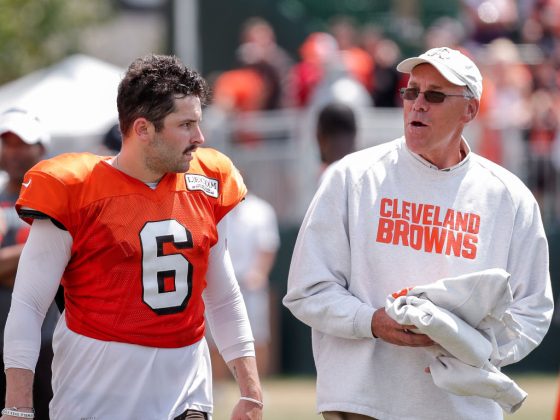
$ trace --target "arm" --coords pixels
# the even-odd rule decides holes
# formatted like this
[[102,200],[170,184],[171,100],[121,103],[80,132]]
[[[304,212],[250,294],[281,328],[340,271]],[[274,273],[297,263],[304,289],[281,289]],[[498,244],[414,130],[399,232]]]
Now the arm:
[[496,335],[499,357],[491,362],[499,367],[519,361],[535,348],[543,339],[549,327],[552,318],[553,308],[553,301],[549,270],[549,257],[548,246],[537,203],[533,199],[520,203],[512,235],[508,265],[506,269],[511,274],[510,281],[513,297],[513,303],[507,311],[505,316],[518,325],[519,334],[513,334],[505,329],[497,330]]
[[234,359],[227,364],[238,384],[241,397],[246,399],[240,399],[233,411],[231,419],[262,419],[263,400],[261,388],[258,375],[255,357],[242,357]]
[[348,190],[354,186],[348,186],[343,172],[336,170],[330,172],[328,176],[321,184],[307,212],[297,238],[292,257],[288,279],[288,290],[283,302],[296,318],[315,329],[330,335],[350,339],[373,338],[371,323],[375,308],[363,302],[350,292],[348,283],[351,276],[351,258],[348,219],[348,196],[352,193]]
[[[5,407],[17,407],[22,409],[17,411],[30,412],[33,405],[33,395],[32,391],[33,387],[33,380],[34,374],[32,370],[15,368],[10,368],[5,371],[7,384],[9,384],[6,391]],[[16,419],[16,417],[10,416],[1,416],[0,419],[7,420]]]
[[70,234],[54,226],[51,221],[47,220],[35,220],[20,259],[21,263],[16,278],[10,311],[5,329],[4,352],[4,362],[6,370],[7,387],[6,398],[6,407],[32,407],[32,393],[33,373],[39,354],[41,334],[41,326],[45,315],[54,298],[64,269],[70,257],[70,252],[72,241]]
[[348,201],[353,194],[359,195],[356,185],[344,179],[344,174],[337,168],[333,168],[322,183],[308,210],[299,233],[293,253],[288,282],[288,292],[283,301],[284,305],[300,320],[315,329],[327,334],[349,339],[378,338],[395,345],[419,347],[432,345],[433,341],[425,334],[413,334],[407,331],[414,326],[400,325],[387,315],[384,307],[376,308],[354,296],[349,290],[348,282],[351,276],[351,259],[348,219]]
[[[207,287],[204,293],[204,298],[207,310],[206,316],[218,349],[231,370],[238,384],[242,397],[247,397],[262,402],[262,393],[256,365],[253,337],[243,300],[234,274],[226,244],[227,216],[218,224],[219,242],[211,249],[207,279]],[[240,400],[233,410],[232,419],[262,419],[262,407],[250,401]]]

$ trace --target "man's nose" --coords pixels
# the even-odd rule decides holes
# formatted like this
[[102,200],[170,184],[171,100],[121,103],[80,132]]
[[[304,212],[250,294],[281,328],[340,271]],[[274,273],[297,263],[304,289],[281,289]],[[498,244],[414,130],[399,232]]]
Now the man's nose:
[[196,130],[196,132],[191,142],[199,145],[204,143],[205,142],[205,138],[200,125],[197,125]]
[[427,110],[429,106],[429,102],[425,99],[425,95],[423,93],[419,93],[413,104],[413,110],[418,111],[423,111]]

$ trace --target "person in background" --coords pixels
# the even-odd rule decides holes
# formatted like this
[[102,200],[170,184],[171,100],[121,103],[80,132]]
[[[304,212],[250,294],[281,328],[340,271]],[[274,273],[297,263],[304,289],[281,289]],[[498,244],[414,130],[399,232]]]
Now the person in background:
[[[516,410],[526,397],[498,368],[520,361],[541,342],[549,327],[553,310],[547,239],[536,200],[526,186],[512,173],[472,152],[462,132],[477,114],[482,93],[482,76],[474,62],[457,50],[442,46],[398,63],[397,70],[410,74],[407,87],[400,92],[404,103],[404,137],[359,151],[335,163],[319,187],[302,224],[293,253],[284,303],[297,318],[311,327],[317,378],[317,410],[328,420],[369,419],[503,419],[503,410]],[[474,302],[474,312],[480,314],[480,304],[501,304],[501,314],[487,320],[488,329],[482,333],[459,318],[467,330],[484,341],[486,350],[475,366],[458,363],[441,344],[453,334],[421,334],[422,322],[398,322],[391,305],[395,298],[413,299],[414,287],[441,291],[441,300],[468,299],[469,292],[489,270],[494,274],[485,285],[504,284],[504,291]],[[444,288],[437,289],[443,280],[464,286],[458,296]],[[451,316],[425,313],[424,321],[437,319],[442,327]],[[457,350],[473,349],[466,343]]]
[[119,124],[117,123],[112,126],[106,133],[103,138],[101,145],[102,150],[100,150],[98,154],[102,155],[105,154],[110,155],[114,155],[118,154],[121,149],[122,145],[122,136],[120,130]]
[[31,224],[29,237],[21,256],[5,333],[4,358],[7,379],[6,406],[2,411],[2,420],[33,418],[32,383],[37,358],[39,327],[61,281],[64,287],[65,310],[56,327],[53,342],[53,398],[50,405],[50,416],[58,420],[83,419],[208,419],[213,411],[211,365],[205,338],[205,310],[219,349],[238,383],[241,396],[230,416],[236,420],[262,420],[262,393],[256,365],[253,339],[243,300],[233,273],[227,247],[227,215],[245,196],[246,188],[239,173],[226,156],[203,145],[205,140],[200,127],[202,111],[210,92],[204,79],[173,56],[149,55],[132,61],[119,85],[116,100],[123,139],[121,151],[115,156],[98,156],[90,153],[64,154],[40,162],[26,173],[16,208],[20,217]]
[[[269,275],[273,267],[280,244],[279,228],[276,213],[271,204],[249,191],[246,197],[228,216],[228,240],[232,245],[229,250],[235,275],[239,283],[240,289],[244,299],[255,342],[255,351],[259,374],[264,378],[271,370],[271,351],[270,347],[272,336]],[[220,386],[220,382],[226,379],[227,370],[220,359],[212,335],[209,341],[211,347],[215,385]]]
[[375,82],[372,91],[372,96],[373,102],[376,107],[398,107],[402,103],[398,93],[400,87],[403,87],[402,75],[397,71],[395,67],[401,56],[401,52],[399,46],[393,41],[386,38],[382,38],[375,44],[375,48],[372,52],[376,65],[373,78]]
[[341,60],[338,51],[338,45],[336,39],[330,34],[323,32],[314,32],[309,35],[300,46],[299,53],[301,60],[293,65],[290,71],[290,102],[297,107],[307,107],[315,90],[324,77],[325,69],[334,65],[333,62],[337,61],[339,65]]
[[321,165],[322,174],[328,167],[348,154],[356,151],[356,142],[357,128],[355,114],[351,106],[341,102],[331,102],[324,106],[318,113],[316,129],[316,137],[320,153]]
[[290,95],[293,106],[315,110],[334,100],[352,104],[357,107],[371,106],[371,97],[364,84],[358,81],[358,76],[352,72],[345,54],[339,48],[336,38],[325,32],[313,32],[306,38],[299,49],[301,60],[293,66],[290,72]]
[[7,231],[7,224],[5,214],[3,209],[0,209],[0,242],[2,241]]
[[375,62],[372,56],[365,51],[359,43],[359,33],[357,29],[357,25],[351,17],[342,15],[334,17],[330,22],[329,27],[329,32],[333,35],[337,42],[342,58],[346,65],[350,74],[352,74],[356,80],[360,82],[368,92],[371,92],[373,87],[373,74],[375,66]]
[[[14,207],[24,180],[25,173],[45,156],[50,140],[50,135],[39,119],[26,110],[13,108],[0,114],[0,136],[1,140],[0,159],[0,166],[8,175],[7,181],[0,193],[0,207],[3,211],[6,223],[6,230],[0,242],[0,345],[3,345],[4,329],[10,307],[16,273],[23,247],[29,233],[29,226],[19,218]],[[48,406],[52,396],[51,378],[52,344],[52,335],[59,316],[58,310],[54,304],[49,308],[42,327],[40,353],[34,376],[33,401],[37,417],[44,420],[49,418]],[[1,369],[0,380],[0,395],[5,395],[6,389],[3,361],[0,360]],[[0,356],[4,357],[0,346]]]
[[273,28],[267,21],[259,17],[251,17],[245,21],[242,27],[240,45],[235,53],[240,66],[224,72],[217,76],[213,88],[214,104],[224,111],[235,113],[253,111],[275,110],[286,106],[287,85],[287,76],[293,62],[288,54],[277,44]]
[[271,24],[263,18],[258,16],[254,16],[245,20],[242,26],[241,35],[241,41],[237,53],[240,62],[249,65],[253,65],[256,70],[258,70],[267,83],[269,91],[264,105],[264,109],[268,110],[281,108],[287,106],[287,87],[289,71],[293,64],[293,60],[285,49],[280,46],[277,42],[275,31]]
[[502,38],[514,39],[519,22],[519,9],[524,2],[518,2],[515,0],[461,0],[459,3],[461,20],[465,28],[468,28],[468,38],[480,44],[487,44],[498,38]]
[[228,239],[232,245],[230,251],[233,267],[245,302],[255,341],[255,350],[259,373],[263,376],[270,372],[271,317],[269,277],[275,261],[280,242],[277,218],[274,208],[266,201],[249,192],[244,201],[237,206],[232,212],[228,224]]
[[272,91],[271,87],[261,73],[255,66],[243,64],[241,67],[226,71],[220,74],[216,79],[213,88],[214,105],[224,112],[234,114],[256,111],[260,111],[265,109],[268,96]]

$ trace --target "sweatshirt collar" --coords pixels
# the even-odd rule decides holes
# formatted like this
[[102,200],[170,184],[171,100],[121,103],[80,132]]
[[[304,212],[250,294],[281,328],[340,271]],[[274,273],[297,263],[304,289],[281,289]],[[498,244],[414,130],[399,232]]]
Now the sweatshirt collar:
[[463,166],[470,158],[471,153],[471,149],[464,137],[461,138],[461,149],[464,156],[462,160],[458,163],[450,167],[441,169],[431,163],[418,154],[411,151],[406,144],[406,140],[403,136],[403,142],[405,150],[416,160],[425,166],[436,171],[441,172],[450,172],[455,170]]

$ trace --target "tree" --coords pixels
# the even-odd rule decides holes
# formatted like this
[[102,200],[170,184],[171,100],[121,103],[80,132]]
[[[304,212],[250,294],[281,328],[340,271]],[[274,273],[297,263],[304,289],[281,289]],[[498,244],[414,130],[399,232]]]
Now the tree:
[[84,27],[107,19],[111,14],[113,7],[111,0],[0,0],[0,84],[4,83],[57,61],[63,57],[78,50],[80,38],[80,32]]

